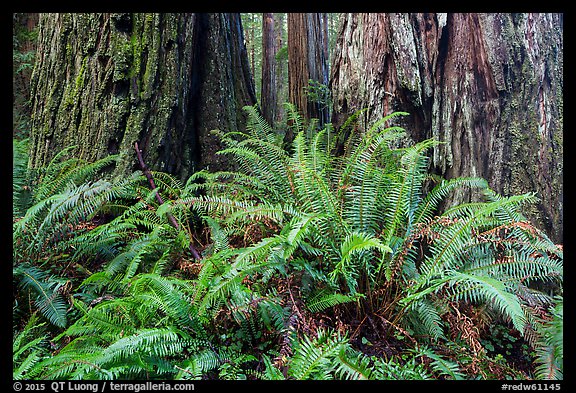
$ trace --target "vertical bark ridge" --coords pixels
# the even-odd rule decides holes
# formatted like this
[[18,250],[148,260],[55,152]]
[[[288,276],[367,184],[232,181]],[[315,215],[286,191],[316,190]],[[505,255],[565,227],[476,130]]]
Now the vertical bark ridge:
[[[338,127],[354,111],[365,108],[364,128],[393,111],[408,111],[410,115],[402,124],[413,142],[432,137],[447,143],[434,148],[431,170],[449,178],[459,176],[478,176],[486,178],[493,189],[505,195],[536,191],[542,201],[527,215],[558,242],[562,240],[562,155],[562,113],[563,23],[561,14],[480,14],[476,13],[432,14],[423,13],[401,14],[345,14],[333,59],[330,83],[334,99],[333,123]],[[461,192],[448,203],[470,200],[470,194]]]

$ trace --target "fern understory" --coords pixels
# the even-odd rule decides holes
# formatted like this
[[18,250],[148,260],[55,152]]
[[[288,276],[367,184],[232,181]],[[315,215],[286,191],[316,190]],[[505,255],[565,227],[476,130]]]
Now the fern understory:
[[[245,131],[215,132],[227,147],[219,153],[235,161],[236,172],[198,172],[183,182],[166,173],[152,171],[156,190],[139,170],[126,179],[110,179],[105,173],[119,157],[111,156],[89,164],[73,157],[73,146],[60,153],[47,167],[35,172],[28,170],[26,140],[14,142],[13,211],[14,342],[14,379],[556,379],[563,379],[563,250],[527,221],[521,210],[537,200],[535,194],[500,196],[481,178],[443,179],[428,173],[428,151],[439,142],[428,140],[402,147],[406,132],[392,122],[406,113],[392,113],[364,133],[350,133],[359,112],[338,130],[305,121],[293,106],[286,105],[293,141],[289,144],[263,120],[255,107],[246,107],[249,121]],[[438,210],[445,198],[457,190],[473,190],[474,201]],[[201,250],[201,259],[195,259],[191,249]]]

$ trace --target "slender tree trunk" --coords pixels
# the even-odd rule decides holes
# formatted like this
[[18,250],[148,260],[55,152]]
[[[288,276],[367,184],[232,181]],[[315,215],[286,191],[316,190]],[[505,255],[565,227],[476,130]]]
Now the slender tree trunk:
[[325,43],[327,39],[323,15],[319,13],[288,13],[288,49],[289,99],[303,114],[306,119],[318,118],[321,126],[328,122],[328,107],[325,103],[313,102],[306,93],[310,80],[314,81],[326,86],[328,85],[328,66],[325,48]]
[[283,103],[288,102],[287,85],[288,74],[286,70],[288,69],[286,56],[282,57],[282,49],[287,41],[285,37],[286,33],[286,21],[285,14],[281,13],[275,13],[275,24],[274,28],[275,44],[277,51],[275,56],[276,66],[276,79],[275,83],[277,94],[277,103],[276,116],[274,120],[274,124],[281,124],[285,117]]
[[184,179],[200,167],[224,167],[228,164],[214,154],[219,146],[209,131],[215,128],[234,130],[241,128],[244,114],[241,107],[255,103],[255,95],[244,46],[240,18],[235,14],[41,14],[39,23],[38,51],[31,83],[33,110],[30,165],[35,168],[44,165],[62,148],[76,144],[75,154],[83,159],[93,160],[112,153],[121,153],[124,157],[115,169],[115,175],[124,175],[139,167],[132,148],[138,142],[145,161],[151,169],[168,171]]
[[250,59],[251,69],[254,70],[256,69],[255,58],[255,45],[256,47],[255,38],[255,14],[253,13],[249,13],[250,17],[250,28],[249,32],[250,46]]
[[[332,65],[331,81],[334,103],[332,122],[337,126],[356,110],[368,108],[362,119],[363,128],[393,111],[406,111],[411,114],[402,124],[415,142],[431,137],[447,143],[434,148],[432,170],[449,178],[460,176],[478,176],[486,178],[493,189],[505,195],[536,191],[542,201],[528,213],[529,218],[548,233],[557,242],[563,239],[563,163],[563,124],[563,16],[558,14],[348,14],[343,17]],[[469,194],[454,195],[452,202],[470,199]]]
[[274,17],[274,13],[262,13],[262,69],[261,108],[263,116],[269,124],[274,124],[277,118],[278,98],[277,94],[278,90],[276,85],[277,79],[277,66],[276,56],[278,49],[275,32],[276,30]]

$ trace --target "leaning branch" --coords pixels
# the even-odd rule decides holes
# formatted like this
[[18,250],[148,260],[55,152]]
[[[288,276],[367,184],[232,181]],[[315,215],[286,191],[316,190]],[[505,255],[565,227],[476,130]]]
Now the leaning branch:
[[[157,189],[151,172],[144,162],[142,155],[137,142],[135,141],[134,146],[140,166],[149,183],[152,190],[156,190]],[[167,217],[170,223],[175,229],[179,229],[180,225],[172,214],[167,213]],[[191,243],[189,245],[189,249],[193,256],[197,260],[201,260],[201,257],[199,253]],[[156,192],[155,196],[158,203],[162,205],[164,202],[159,192]]]

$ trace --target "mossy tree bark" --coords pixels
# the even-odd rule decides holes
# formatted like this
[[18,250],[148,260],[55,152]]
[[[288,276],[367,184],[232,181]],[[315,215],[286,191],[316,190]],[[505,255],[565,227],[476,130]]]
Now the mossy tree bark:
[[228,131],[242,129],[244,119],[243,106],[255,104],[253,80],[248,67],[239,15],[231,14],[40,14],[37,56],[31,84],[31,96],[33,108],[30,167],[39,167],[46,164],[59,151],[67,146],[76,145],[75,155],[92,161],[115,152],[125,156],[116,167],[114,175],[125,175],[138,167],[133,145],[138,142],[145,161],[151,169],[167,171],[184,179],[201,167],[223,168],[228,164],[214,153],[221,147],[209,131],[216,128]]
[[[460,176],[479,176],[487,179],[493,189],[505,195],[536,191],[541,201],[527,216],[557,242],[563,240],[563,95],[563,16],[559,14],[416,14],[344,14],[332,64],[330,82],[334,102],[332,122],[338,127],[355,110],[367,108],[359,128],[365,127],[393,111],[405,111],[410,113],[403,124],[414,142],[432,137],[446,143],[433,150],[432,170],[449,178]],[[452,202],[470,199],[469,194],[454,195]]]

